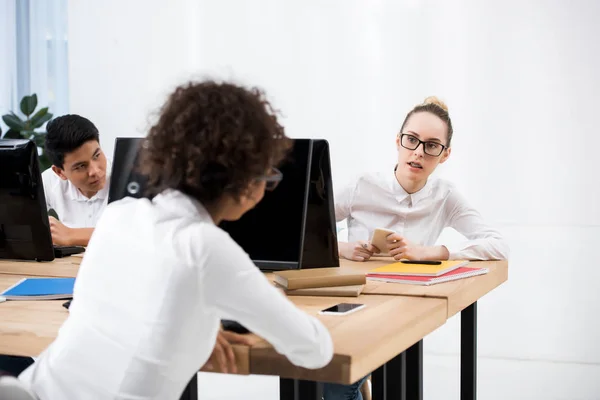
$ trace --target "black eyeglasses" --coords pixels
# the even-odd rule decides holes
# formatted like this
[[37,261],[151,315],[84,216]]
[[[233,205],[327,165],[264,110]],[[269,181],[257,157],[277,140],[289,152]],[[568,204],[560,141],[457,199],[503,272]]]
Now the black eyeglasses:
[[257,181],[266,181],[265,190],[271,191],[275,189],[281,181],[283,179],[283,175],[281,171],[274,167],[272,167],[270,173],[257,178]]
[[438,142],[428,141],[422,141],[416,137],[410,134],[402,133],[400,135],[400,142],[401,146],[410,150],[416,150],[422,143],[425,154],[435,157],[438,157],[447,147]]

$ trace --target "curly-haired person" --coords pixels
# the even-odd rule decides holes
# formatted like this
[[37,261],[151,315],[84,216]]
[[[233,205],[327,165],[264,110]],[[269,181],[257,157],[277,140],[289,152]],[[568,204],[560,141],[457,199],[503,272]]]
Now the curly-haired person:
[[206,81],[177,87],[163,106],[157,122],[150,130],[141,153],[141,169],[148,177],[148,198],[138,199],[126,198],[108,205],[94,231],[78,274],[69,317],[62,327],[57,338],[19,378],[41,399],[178,399],[194,374],[207,362],[223,372],[236,372],[230,342],[247,339],[220,331],[221,318],[233,318],[267,340],[293,363],[306,368],[319,368],[329,363],[333,352],[331,338],[326,328],[316,319],[298,309],[271,285],[242,249],[218,226],[221,220],[237,220],[261,200],[265,190],[273,189],[282,177],[276,166],[287,154],[290,143],[262,92],[228,83]]

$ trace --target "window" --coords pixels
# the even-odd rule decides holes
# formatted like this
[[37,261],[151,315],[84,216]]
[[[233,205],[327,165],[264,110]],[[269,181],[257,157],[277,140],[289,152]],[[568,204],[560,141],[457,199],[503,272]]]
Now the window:
[[53,115],[67,114],[69,106],[68,85],[68,55],[67,22],[68,0],[8,0],[0,2],[0,56],[4,60],[0,64],[0,111],[2,115],[9,111],[18,112],[20,99],[24,96],[37,93],[39,108],[48,106]]

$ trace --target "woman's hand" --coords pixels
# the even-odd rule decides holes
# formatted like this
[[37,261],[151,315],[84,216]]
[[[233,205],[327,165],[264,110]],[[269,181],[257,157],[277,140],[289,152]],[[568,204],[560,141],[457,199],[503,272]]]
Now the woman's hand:
[[361,241],[351,243],[343,242],[338,243],[339,252],[340,256],[349,260],[356,261],[366,261],[370,259],[375,253],[379,253],[381,251],[376,247],[367,242]]
[[251,344],[249,336],[221,330],[218,334],[214,349],[209,359],[204,367],[214,372],[231,373],[237,373],[237,367],[234,353],[231,344],[242,344],[249,345]]
[[389,235],[386,240],[389,253],[395,260],[447,260],[449,257],[449,252],[445,246],[422,246],[414,243],[402,236],[396,233]]

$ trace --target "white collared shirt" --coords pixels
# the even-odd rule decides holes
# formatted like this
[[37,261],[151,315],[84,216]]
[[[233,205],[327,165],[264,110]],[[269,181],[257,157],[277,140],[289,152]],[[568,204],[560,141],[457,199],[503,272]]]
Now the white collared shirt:
[[480,214],[466,202],[450,182],[440,179],[430,178],[424,187],[416,193],[408,194],[397,181],[393,169],[386,173],[365,174],[356,181],[335,194],[335,212],[337,222],[347,219],[349,242],[361,241],[369,241],[375,228],[385,228],[393,230],[414,243],[426,246],[434,246],[443,229],[447,227],[453,228],[467,238],[467,242],[457,245],[447,245],[451,259],[487,260],[508,258],[508,246],[500,233],[486,224]]
[[274,288],[241,248],[225,232],[215,225],[203,206],[178,191],[168,191],[151,200],[126,198],[110,204],[97,224],[78,273],[69,317],[60,330],[58,337],[20,377],[42,399],[95,399],[177,400],[190,379],[208,359],[213,349],[222,317],[234,319],[271,343],[279,353],[286,355],[293,364],[308,368],[320,368],[332,359],[333,347],[329,332],[317,319],[299,310],[281,293]]
[[42,173],[42,177],[47,208],[55,210],[61,222],[68,227],[73,228],[94,228],[99,218],[107,204],[108,198],[110,178],[109,173],[110,169],[107,163],[107,173],[105,186],[92,197],[88,198],[81,193],[69,180],[63,180],[50,168]]

